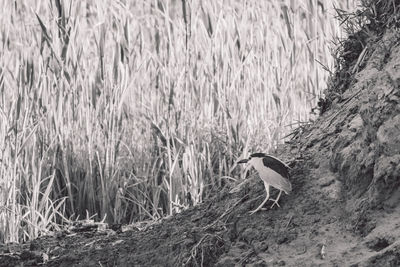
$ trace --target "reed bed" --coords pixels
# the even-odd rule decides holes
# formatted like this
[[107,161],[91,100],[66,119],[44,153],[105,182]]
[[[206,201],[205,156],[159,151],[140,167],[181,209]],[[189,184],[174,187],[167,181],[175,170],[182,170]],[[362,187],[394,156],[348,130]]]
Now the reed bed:
[[341,37],[339,22],[334,19],[335,7],[345,10],[353,9],[355,1],[300,0],[258,1],[217,0],[191,1],[162,0],[154,1],[68,0],[40,1],[0,1],[0,242],[20,242],[58,229],[62,223],[92,216],[113,223],[128,223],[149,219],[154,220],[180,211],[226,186],[230,186],[240,178],[240,170],[234,167],[236,160],[251,151],[269,151],[277,146],[292,129],[312,118],[310,112],[325,88],[329,73],[323,68],[334,70],[334,61],[331,55],[332,39]]

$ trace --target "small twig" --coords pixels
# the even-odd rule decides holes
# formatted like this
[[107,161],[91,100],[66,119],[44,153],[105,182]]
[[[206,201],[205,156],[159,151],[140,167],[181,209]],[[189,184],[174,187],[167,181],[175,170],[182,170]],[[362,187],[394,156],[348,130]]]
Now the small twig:
[[[220,240],[222,240],[219,236],[215,235],[207,234],[205,234],[199,241],[191,250],[191,255],[187,260],[185,264],[186,265],[188,265],[191,259],[196,260],[197,250],[198,248],[203,242],[207,237],[215,237]],[[202,258],[204,257],[202,253]],[[202,252],[203,254],[203,251]],[[203,259],[202,260],[203,262]]]
[[[344,106],[360,93],[361,93],[361,92],[363,88],[360,89],[351,96],[345,100],[345,101],[341,103],[341,106]],[[340,114],[342,110],[343,110],[345,109],[340,109],[340,110],[334,113],[332,117],[331,115],[329,126],[328,124],[328,127],[332,124],[334,119]]]
[[250,250],[245,253],[241,258],[239,261],[239,264],[243,265],[244,262],[248,259],[249,259],[252,254],[256,254],[256,256],[258,256],[259,257],[256,252],[253,250],[255,249],[251,250]]
[[245,195],[236,202],[221,215],[212,223],[204,227],[203,229],[206,230],[212,227],[213,226],[224,217],[233,211],[234,208],[246,197],[248,196],[246,195]]
[[256,173],[254,173],[250,175],[245,179],[237,185],[232,189],[228,192],[231,193],[235,193],[239,191],[240,191],[242,186],[249,182],[255,177],[256,177]]
[[324,244],[322,244],[320,252],[320,255],[321,259],[325,259],[326,255],[326,245]]
[[286,224],[285,229],[287,229],[293,217],[293,215],[290,215],[290,216]]

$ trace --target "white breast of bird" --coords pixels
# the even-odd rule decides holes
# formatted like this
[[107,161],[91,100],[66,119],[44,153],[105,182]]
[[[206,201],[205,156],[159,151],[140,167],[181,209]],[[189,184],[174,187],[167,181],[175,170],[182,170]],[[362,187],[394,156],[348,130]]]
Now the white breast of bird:
[[263,163],[263,159],[261,158],[252,158],[249,162],[257,171],[261,179],[266,183],[280,190],[283,190],[287,195],[292,189],[292,187],[290,181],[279,174],[270,168],[264,166]]

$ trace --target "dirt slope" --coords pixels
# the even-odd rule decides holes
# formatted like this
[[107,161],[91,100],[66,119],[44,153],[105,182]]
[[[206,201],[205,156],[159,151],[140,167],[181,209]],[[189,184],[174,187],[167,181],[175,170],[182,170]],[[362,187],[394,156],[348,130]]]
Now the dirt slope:
[[[282,196],[279,208],[267,209],[250,216],[248,212],[258,206],[265,196],[263,184],[256,176],[231,194],[227,188],[202,204],[160,222],[123,231],[118,227],[100,230],[98,226],[81,228],[60,233],[55,236],[43,237],[23,245],[4,245],[0,247],[0,266],[123,266],[336,266],[400,266],[400,58],[400,31],[394,27],[379,35],[363,38],[364,46],[352,59],[346,59],[348,76],[340,96],[331,98],[330,108],[312,125],[295,136],[291,143],[280,147],[275,154],[292,165],[291,176],[293,190],[291,194]],[[343,85],[343,81],[335,79],[332,86]],[[361,58],[362,50],[365,55]]]

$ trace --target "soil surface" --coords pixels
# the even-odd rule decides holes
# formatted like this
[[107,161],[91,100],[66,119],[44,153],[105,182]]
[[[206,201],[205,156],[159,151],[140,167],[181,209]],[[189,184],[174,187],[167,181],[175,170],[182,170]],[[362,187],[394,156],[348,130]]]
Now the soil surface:
[[[400,266],[400,57],[400,35],[397,29],[389,30],[379,38],[365,40],[367,49],[362,58],[356,57],[349,64],[350,80],[345,82],[350,85],[337,100],[332,101],[330,108],[312,125],[299,129],[293,136],[292,141],[278,148],[274,154],[292,167],[290,174],[293,189],[290,195],[282,195],[279,207],[269,208],[273,202],[267,202],[265,209],[249,216],[249,211],[254,209],[263,201],[265,194],[263,183],[256,175],[234,188],[225,188],[203,203],[163,220],[132,226],[109,225],[83,222],[51,236],[44,236],[25,244],[14,244],[0,245],[0,266],[218,266]],[[279,191],[272,189],[272,199]]]

